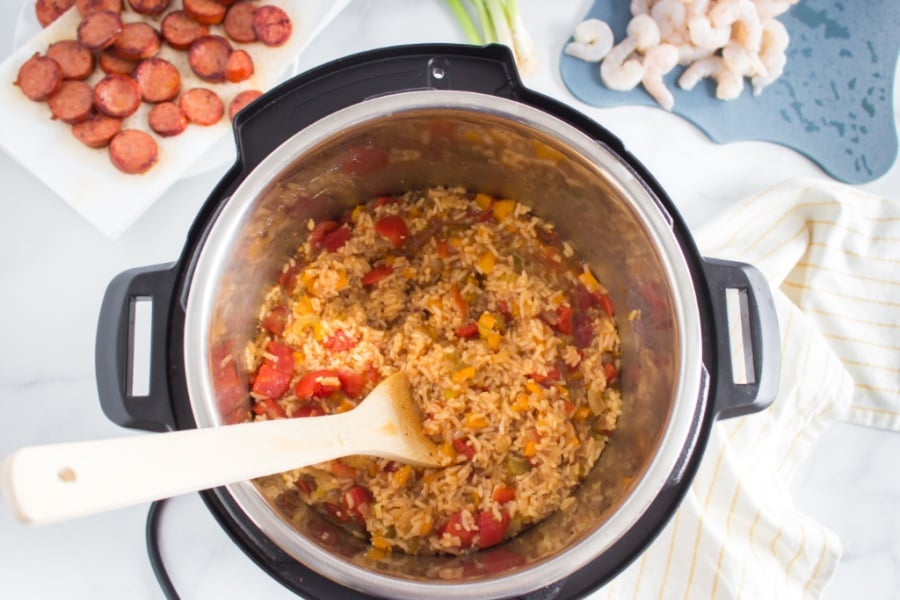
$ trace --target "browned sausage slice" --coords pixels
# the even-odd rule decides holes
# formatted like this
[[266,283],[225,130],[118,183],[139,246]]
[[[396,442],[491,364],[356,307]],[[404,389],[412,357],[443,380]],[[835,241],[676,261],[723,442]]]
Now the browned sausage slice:
[[193,19],[199,23],[207,25],[213,25],[222,23],[226,14],[226,6],[215,0],[183,0],[183,6],[184,12]]
[[198,23],[192,19],[183,10],[177,10],[171,12],[164,17],[161,26],[162,37],[171,47],[177,50],[187,50],[196,39],[209,35],[209,31],[207,27]]
[[140,62],[132,74],[140,89],[143,101],[152,103],[165,102],[174,99],[180,90],[181,84],[180,74],[177,68],[169,62],[160,58],[149,58]]
[[121,33],[115,41],[113,46],[118,54],[122,57],[129,60],[140,60],[153,57],[159,52],[161,45],[160,35],[155,28],[145,22],[133,22],[124,25]]
[[149,113],[148,118],[150,128],[159,135],[165,137],[169,137],[177,135],[184,131],[189,123],[189,119],[179,105],[172,102],[163,102],[154,106]]
[[96,50],[108,47],[112,44],[121,32],[123,25],[119,15],[111,11],[102,10],[84,17],[78,27],[77,32],[78,41],[91,50]]
[[122,172],[128,174],[140,174],[146,172],[155,164],[158,154],[157,144],[149,134],[143,131],[132,129],[126,129],[121,131],[112,138],[109,147],[109,156],[114,166]]
[[158,15],[165,11],[171,2],[171,0],[128,0],[128,3],[134,11],[141,14],[153,16]]
[[87,120],[91,116],[93,109],[93,91],[86,82],[74,80],[63,81],[58,91],[49,98],[48,104],[54,118],[69,124],[76,124]]
[[130,75],[136,67],[137,62],[125,59],[118,55],[113,48],[107,48],[99,53],[99,66],[106,74],[117,73],[117,74]]
[[254,74],[254,65],[251,57],[245,50],[236,50],[229,55],[226,70],[226,79],[232,82],[238,82],[246,80]]
[[229,117],[233,120],[238,112],[262,95],[262,92],[258,90],[245,90],[236,95],[231,102],[229,106]]
[[64,79],[83,80],[90,76],[94,70],[95,63],[93,53],[79,42],[74,40],[63,40],[50,45],[45,55],[59,64]]
[[18,72],[17,79],[15,83],[28,98],[34,101],[44,101],[60,88],[62,80],[62,71],[60,65],[53,60],[35,53],[32,57],[21,66]]
[[200,125],[207,126],[212,125],[219,121],[223,115],[224,111],[224,106],[219,96],[210,90],[203,88],[192,88],[184,93],[179,101],[179,105],[191,122]]
[[205,36],[198,39],[191,44],[188,57],[190,66],[196,75],[205,81],[216,82],[224,80],[229,55],[232,51],[231,45],[223,38],[219,36]]
[[102,10],[106,10],[120,15],[122,11],[122,0],[76,0],[76,5],[77,9],[81,15],[83,17]]
[[96,114],[89,119],[72,126],[72,133],[77,139],[90,148],[101,148],[107,146],[115,135],[121,131],[122,123],[120,119],[115,118],[100,114]]
[[126,75],[112,73],[106,76],[95,85],[94,92],[94,102],[98,110],[112,117],[123,118],[130,116],[137,110],[141,102],[141,90],[137,83],[131,78]]
[[38,21],[42,27],[46,27],[62,15],[75,4],[75,0],[37,0],[35,4],[35,13]]
[[243,43],[250,43],[257,40],[257,36],[253,26],[253,16],[257,6],[247,1],[240,1],[228,8],[225,18],[224,24],[226,35],[236,42]]
[[256,9],[253,16],[253,27],[258,39],[267,46],[279,46],[285,43],[290,37],[292,30],[292,25],[289,17],[281,8],[270,5],[266,5]]

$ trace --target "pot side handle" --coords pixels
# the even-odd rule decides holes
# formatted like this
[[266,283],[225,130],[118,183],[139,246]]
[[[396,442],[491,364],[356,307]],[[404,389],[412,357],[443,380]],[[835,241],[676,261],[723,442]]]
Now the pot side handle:
[[[168,388],[168,378],[166,360],[170,300],[174,289],[176,271],[173,263],[127,270],[115,277],[108,286],[100,309],[95,350],[95,367],[99,400],[105,415],[113,422],[123,427],[153,431],[166,431],[176,429]],[[151,308],[149,317],[150,323],[148,393],[139,395],[132,394],[136,307],[139,302],[149,300]]]
[[779,325],[772,295],[767,281],[759,270],[745,263],[705,258],[703,265],[711,300],[715,332],[715,341],[718,367],[715,377],[713,408],[717,418],[730,418],[760,411],[768,407],[774,399],[779,385],[781,361]]
[[436,89],[480,92],[515,99],[524,91],[511,51],[505,46],[493,45],[482,47],[458,44],[417,44],[369,51],[333,61],[290,79],[262,96],[237,114],[233,123],[238,159],[244,173],[248,173],[276,148],[296,133],[316,121],[334,112],[373,97],[411,90]]

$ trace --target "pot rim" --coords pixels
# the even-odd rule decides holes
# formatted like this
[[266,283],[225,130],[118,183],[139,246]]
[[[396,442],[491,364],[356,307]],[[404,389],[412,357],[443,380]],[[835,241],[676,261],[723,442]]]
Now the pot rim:
[[248,518],[288,555],[330,579],[362,591],[397,598],[455,598],[461,595],[494,598],[536,590],[585,566],[625,535],[645,512],[662,489],[677,477],[686,456],[693,451],[698,404],[706,401],[706,376],[702,361],[703,349],[697,297],[684,251],[673,232],[671,220],[662,203],[620,155],[576,127],[543,110],[505,98],[474,92],[427,90],[413,90],[376,97],[329,114],[291,136],[263,160],[238,186],[214,221],[202,246],[187,291],[183,342],[185,378],[190,406],[198,427],[221,426],[208,367],[208,330],[218,281],[227,262],[233,241],[246,221],[255,198],[300,156],[341,132],[386,117],[425,110],[461,110],[487,114],[537,130],[557,140],[592,165],[602,165],[631,204],[654,243],[673,290],[673,308],[678,325],[678,373],[674,401],[656,453],[630,493],[601,526],[555,556],[517,572],[464,583],[418,581],[375,573],[330,553],[294,531],[272,507],[250,480],[225,487]]

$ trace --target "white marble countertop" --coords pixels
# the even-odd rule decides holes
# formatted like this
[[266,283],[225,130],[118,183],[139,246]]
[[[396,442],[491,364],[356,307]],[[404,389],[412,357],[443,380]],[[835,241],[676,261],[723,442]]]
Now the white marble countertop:
[[[103,292],[111,279],[124,269],[176,260],[196,211],[226,169],[218,168],[177,183],[117,242],[104,238],[42,184],[5,155],[0,155],[0,256],[2,335],[6,341],[0,353],[0,400],[5,418],[0,423],[0,457],[24,445],[111,437],[124,433],[104,417],[96,397],[93,359],[97,316]],[[814,164],[791,150],[758,141],[716,145],[683,119],[646,106],[598,110],[577,102],[562,85],[556,66],[561,45],[589,6],[588,0],[520,0],[522,10],[543,62],[529,86],[582,110],[619,136],[667,190],[692,228],[739,200],[790,177],[826,177]],[[826,599],[863,597],[869,600],[900,598],[900,482],[894,461],[900,454],[900,434],[846,425],[834,425],[820,438],[792,485],[797,505],[832,529],[842,539],[844,554]],[[6,508],[0,509],[0,598],[161,598],[147,560],[144,545],[145,505],[50,526],[29,529],[15,522]],[[174,499],[164,515],[162,529],[163,550],[175,584],[183,598],[294,598],[266,575],[233,545],[195,494]],[[302,70],[350,53],[393,44],[434,41],[464,41],[453,19],[441,0],[354,0],[299,59]],[[0,0],[0,56],[10,54],[16,19],[25,0]],[[900,165],[864,188],[883,195],[900,195]]]

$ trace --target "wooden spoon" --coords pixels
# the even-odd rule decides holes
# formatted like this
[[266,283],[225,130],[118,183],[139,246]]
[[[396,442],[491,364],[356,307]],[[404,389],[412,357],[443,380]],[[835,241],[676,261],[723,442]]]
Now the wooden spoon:
[[437,447],[423,435],[421,422],[411,398],[407,377],[400,372],[381,382],[356,409],[341,414],[311,418],[287,419],[84,442],[28,447],[18,450],[0,465],[0,486],[16,519],[27,524],[49,523],[294,469],[347,455],[372,455],[420,466],[438,466]]

